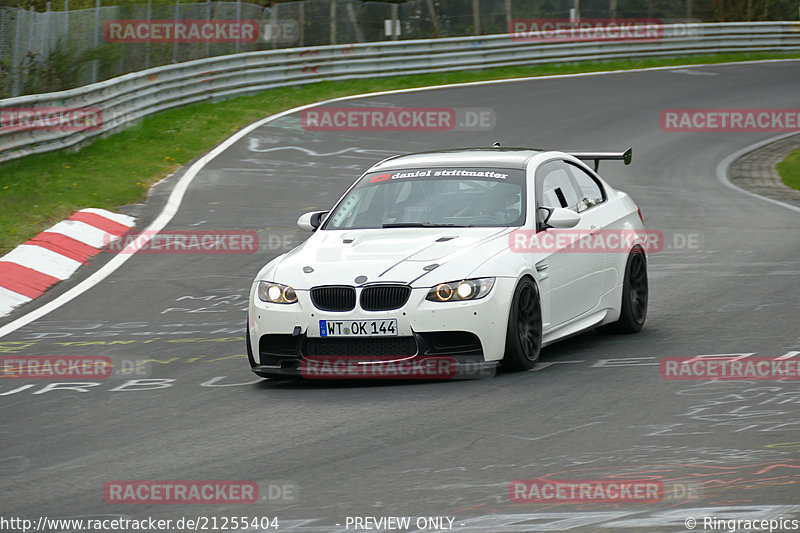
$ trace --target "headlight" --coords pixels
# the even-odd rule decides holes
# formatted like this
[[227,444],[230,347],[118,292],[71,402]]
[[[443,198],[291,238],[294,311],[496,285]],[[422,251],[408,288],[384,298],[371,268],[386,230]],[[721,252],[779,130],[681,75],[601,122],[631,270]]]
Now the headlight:
[[291,304],[297,302],[297,295],[295,291],[292,287],[282,284],[263,281],[260,281],[258,286],[257,293],[260,300],[267,302],[281,304]]
[[481,278],[477,279],[473,279],[457,281],[439,284],[431,288],[426,296],[426,300],[437,302],[456,301],[472,300],[479,299],[487,295],[494,285],[495,278]]

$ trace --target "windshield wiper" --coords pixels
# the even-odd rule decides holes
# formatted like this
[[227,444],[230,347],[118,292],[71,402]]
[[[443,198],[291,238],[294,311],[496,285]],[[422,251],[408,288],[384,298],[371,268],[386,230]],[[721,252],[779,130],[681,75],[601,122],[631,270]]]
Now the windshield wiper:
[[464,227],[462,226],[456,226],[456,224],[435,224],[427,222],[400,222],[398,223],[386,223],[382,225],[382,228],[394,228],[417,227],[426,227],[424,228],[433,227]]

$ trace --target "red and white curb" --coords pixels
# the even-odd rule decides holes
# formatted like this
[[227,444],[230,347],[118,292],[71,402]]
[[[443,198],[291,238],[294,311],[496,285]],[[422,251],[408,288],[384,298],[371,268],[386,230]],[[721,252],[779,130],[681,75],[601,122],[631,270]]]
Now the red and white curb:
[[54,225],[0,258],[0,316],[5,316],[15,308],[43,294],[50,286],[70,277],[82,264],[88,264],[88,259],[99,252],[106,245],[117,240],[135,225],[135,219],[129,216],[115,213],[101,209],[87,208],[75,213],[67,219]]

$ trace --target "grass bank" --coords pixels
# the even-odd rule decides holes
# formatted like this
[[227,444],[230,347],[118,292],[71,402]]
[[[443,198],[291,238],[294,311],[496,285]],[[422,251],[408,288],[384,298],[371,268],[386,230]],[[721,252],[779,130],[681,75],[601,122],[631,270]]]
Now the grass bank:
[[787,156],[782,162],[778,163],[777,168],[778,171],[784,184],[795,189],[800,190],[800,150],[796,150]]

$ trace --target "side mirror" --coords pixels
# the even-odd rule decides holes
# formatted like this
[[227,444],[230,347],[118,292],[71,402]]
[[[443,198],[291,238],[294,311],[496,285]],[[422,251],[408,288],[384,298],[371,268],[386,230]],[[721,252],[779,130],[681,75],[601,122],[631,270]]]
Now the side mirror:
[[309,212],[302,215],[298,218],[297,223],[298,227],[304,230],[313,232],[317,230],[328,213],[328,211],[315,211],[313,212]]
[[582,217],[579,214],[569,209],[559,207],[551,209],[549,216],[545,219],[544,224],[548,227],[563,229],[571,228],[577,225]]

